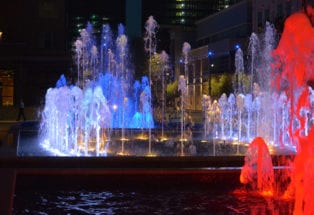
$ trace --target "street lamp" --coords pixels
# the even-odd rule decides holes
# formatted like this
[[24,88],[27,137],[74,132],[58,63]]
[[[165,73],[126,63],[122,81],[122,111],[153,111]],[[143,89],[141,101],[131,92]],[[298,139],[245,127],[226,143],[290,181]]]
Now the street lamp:
[[214,54],[214,52],[210,50],[208,52],[208,69],[209,75],[208,77],[209,81],[208,85],[209,87],[209,95],[211,95],[211,76],[214,66],[213,60]]

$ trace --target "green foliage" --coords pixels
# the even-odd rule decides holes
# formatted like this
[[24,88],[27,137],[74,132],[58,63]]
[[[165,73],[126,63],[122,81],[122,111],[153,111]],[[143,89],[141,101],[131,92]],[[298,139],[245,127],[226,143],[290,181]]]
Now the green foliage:
[[244,93],[245,94],[250,92],[251,90],[251,76],[245,73],[242,73],[238,74],[234,74],[232,78],[232,80],[234,92],[240,93]]
[[166,87],[166,94],[168,98],[173,98],[177,96],[178,94],[178,82],[177,80],[173,82],[168,84]]
[[153,82],[157,81],[157,80],[161,79],[162,67],[161,59],[161,55],[157,53],[153,54],[155,55],[152,55],[151,59],[146,59],[145,68],[143,73],[148,76],[149,75],[149,71],[151,68],[151,77]]
[[151,63],[151,73],[153,81],[155,81],[161,78],[162,69],[161,56],[160,54],[156,53],[152,56]]
[[232,84],[230,76],[226,74],[221,74],[223,75],[216,75],[211,77],[210,81],[210,85],[211,91],[210,89],[210,94],[212,98],[218,98],[224,93],[228,94],[232,92]]

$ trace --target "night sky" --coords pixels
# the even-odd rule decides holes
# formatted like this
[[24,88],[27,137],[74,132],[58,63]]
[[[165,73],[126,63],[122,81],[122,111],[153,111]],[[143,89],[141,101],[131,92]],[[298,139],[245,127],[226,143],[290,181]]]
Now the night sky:
[[124,12],[125,10],[124,6],[125,4],[125,0],[103,1],[105,0],[69,0],[69,8],[71,12],[75,13],[86,14],[97,13],[101,14],[105,14],[108,16],[124,16]]

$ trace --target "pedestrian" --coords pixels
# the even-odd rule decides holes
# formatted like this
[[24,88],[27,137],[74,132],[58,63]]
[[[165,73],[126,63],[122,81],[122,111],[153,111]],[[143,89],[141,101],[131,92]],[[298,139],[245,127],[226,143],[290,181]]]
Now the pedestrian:
[[24,121],[26,120],[26,119],[24,111],[24,106],[25,108],[23,100],[21,98],[19,106],[19,110],[18,117],[16,121],[19,121],[22,116]]

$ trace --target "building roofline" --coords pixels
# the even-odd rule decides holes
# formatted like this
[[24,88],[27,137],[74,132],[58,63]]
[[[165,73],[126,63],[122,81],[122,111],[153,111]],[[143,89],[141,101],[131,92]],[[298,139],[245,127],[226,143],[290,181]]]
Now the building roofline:
[[243,4],[247,4],[248,2],[252,2],[252,0],[244,0],[242,1],[232,5],[231,6],[227,8],[217,12],[206,17],[195,22],[195,26],[196,25],[200,23],[208,20],[214,18],[212,17],[218,16],[223,13],[227,13],[229,10],[234,9],[234,8],[239,6]]

